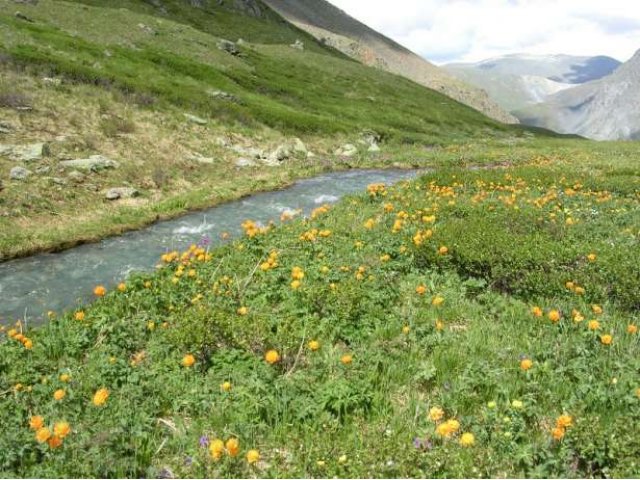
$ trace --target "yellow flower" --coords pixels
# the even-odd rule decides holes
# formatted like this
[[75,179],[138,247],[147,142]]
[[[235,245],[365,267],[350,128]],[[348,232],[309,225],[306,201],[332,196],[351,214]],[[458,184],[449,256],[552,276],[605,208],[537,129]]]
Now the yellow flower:
[[266,352],[265,357],[266,362],[272,365],[276,363],[280,360],[280,356],[278,352],[275,350],[270,350]]
[[451,419],[439,424],[436,428],[436,433],[443,437],[448,438],[455,434],[458,430],[460,426],[459,422],[455,419]]
[[524,371],[526,371],[532,368],[533,364],[533,361],[529,359],[523,359],[520,363],[520,368]]
[[85,319],[85,315],[84,311],[77,311],[74,316],[75,320],[79,321],[83,321]]
[[436,422],[440,421],[444,416],[444,412],[442,408],[433,406],[429,411],[429,414],[428,414],[431,421]]
[[301,282],[299,280],[295,280],[291,282],[291,287],[293,290],[297,290],[301,285]]
[[374,219],[369,219],[364,223],[364,227],[369,230],[373,229],[376,223]]
[[181,362],[183,366],[187,368],[191,367],[195,364],[196,360],[194,356],[191,354],[186,354],[183,358]]
[[43,428],[39,428],[36,432],[35,437],[38,443],[43,443],[47,441],[51,436],[51,431],[46,427],[41,427]]
[[497,402],[495,401],[490,401],[487,403],[487,407],[490,409],[495,409],[497,406]]
[[635,394],[639,399],[640,397],[640,387],[638,388],[636,388],[635,393]]
[[596,320],[592,320],[588,322],[588,326],[587,324],[589,330],[598,330],[600,327],[600,323]]
[[444,299],[443,297],[438,295],[438,296],[433,297],[432,301],[432,305],[437,307],[441,305],[444,301]]
[[532,314],[536,317],[540,317],[544,314],[543,313],[542,309],[538,306],[534,306],[531,310]]
[[260,454],[258,450],[253,449],[248,451],[246,457],[247,461],[249,464],[253,464],[257,463],[260,459]]
[[239,441],[235,438],[231,438],[229,439],[228,439],[225,446],[227,452],[229,456],[234,457],[238,455],[240,449],[239,445]]
[[341,359],[342,364],[347,365],[351,364],[353,360],[353,356],[350,354],[346,354],[342,356]]
[[587,255],[587,260],[588,258],[589,262],[595,262],[597,258],[597,255],[595,253],[591,253]]
[[94,288],[94,294],[99,297],[103,297],[106,293],[106,289],[104,286],[100,285]]
[[230,392],[232,388],[232,384],[228,381],[225,381],[220,385],[221,389],[225,392]]
[[338,463],[343,464],[345,464],[346,463],[348,459],[347,455],[342,454],[338,459]]
[[559,311],[554,309],[548,312],[548,319],[555,323],[559,321],[561,316]]
[[461,446],[466,447],[470,447],[474,445],[475,443],[475,438],[473,434],[468,432],[462,434],[459,442]]
[[305,276],[304,272],[302,268],[297,266],[292,268],[291,277],[294,280],[302,280]]
[[556,427],[565,429],[571,427],[573,424],[573,419],[570,415],[566,414],[563,414],[556,419]]
[[32,349],[33,347],[33,343],[31,339],[26,338],[23,343],[24,348],[28,350]]
[[380,261],[383,262],[388,262],[391,258],[389,254],[385,254],[381,256],[380,257]]
[[422,295],[427,292],[427,287],[424,285],[418,285],[415,290],[418,295]]
[[448,247],[444,246],[441,246],[438,250],[438,254],[440,255],[444,255],[448,254]]
[[29,421],[29,428],[36,431],[40,429],[44,426],[44,418],[39,415],[35,415],[37,416],[32,416]]
[[435,321],[435,329],[438,331],[443,331],[445,326],[443,321],[439,319]]
[[611,335],[607,334],[600,336],[601,343],[605,345],[611,345],[613,340],[613,338]]
[[64,438],[71,432],[71,428],[68,422],[57,422],[54,426],[54,435],[60,438]]
[[511,404],[511,406],[515,409],[522,409],[524,405],[522,401],[518,400],[513,400]]
[[56,401],[59,401],[63,399],[66,395],[66,393],[64,389],[59,389],[54,392],[53,396]]
[[410,332],[410,326],[406,325],[402,327],[402,330],[403,334],[408,335]]
[[601,306],[596,304],[593,304],[591,307],[594,314],[599,315],[603,313],[603,310]]
[[97,390],[94,395],[92,401],[95,406],[103,406],[106,402],[110,394],[109,390],[105,388],[100,388],[102,389]]
[[126,284],[124,283],[119,283],[117,287],[118,291],[121,292],[125,292],[127,288]]
[[209,452],[211,456],[214,460],[219,460],[223,456],[225,448],[224,442],[219,439],[215,439],[210,443],[209,448]]
[[320,343],[316,340],[311,340],[308,344],[309,349],[312,351],[316,351],[320,349]]
[[560,427],[556,427],[552,429],[551,433],[554,440],[559,441],[564,437],[565,433],[565,429]]
[[635,334],[638,332],[638,328],[636,325],[632,324],[629,324],[627,328],[627,333],[631,334]]
[[248,308],[245,306],[239,307],[237,311],[238,315],[245,316],[248,314]]

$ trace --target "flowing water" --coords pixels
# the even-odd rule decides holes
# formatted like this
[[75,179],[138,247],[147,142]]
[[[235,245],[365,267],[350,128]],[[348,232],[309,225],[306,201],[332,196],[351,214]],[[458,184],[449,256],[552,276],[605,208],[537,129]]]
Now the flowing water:
[[335,202],[344,195],[363,191],[368,184],[381,182],[387,185],[417,176],[416,171],[388,170],[359,170],[327,174],[297,182],[287,189],[257,194],[200,212],[157,223],[149,227],[106,239],[98,243],[79,246],[59,253],[45,254],[0,263],[0,321],[27,319],[30,325],[44,322],[45,312],[50,310],[59,313],[91,300],[93,287],[99,284],[111,287],[123,280],[132,272],[153,270],[161,254],[173,250],[183,250],[192,244],[208,238],[213,246],[219,243],[223,232],[228,232],[233,236],[239,235],[241,222],[248,219],[265,224],[280,217],[282,213],[300,209],[306,214],[320,205]]

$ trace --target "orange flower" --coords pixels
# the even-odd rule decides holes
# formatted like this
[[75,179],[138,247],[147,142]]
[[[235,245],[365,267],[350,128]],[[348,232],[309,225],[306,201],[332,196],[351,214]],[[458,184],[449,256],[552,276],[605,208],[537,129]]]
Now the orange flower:
[[266,362],[272,365],[276,363],[280,360],[280,355],[277,351],[272,349],[266,352],[265,357]]
[[47,441],[51,436],[51,431],[46,427],[40,427],[36,432],[35,437],[37,442],[39,443],[43,443]]
[[105,296],[106,292],[106,288],[104,286],[100,285],[94,288],[94,293],[97,297],[101,297]]
[[66,393],[64,389],[59,389],[54,392],[53,396],[56,401],[59,401],[63,399],[66,395]]
[[353,360],[353,356],[350,354],[346,354],[341,357],[341,363],[345,365],[347,365],[351,364]]
[[239,441],[235,438],[231,438],[226,441],[225,447],[229,456],[234,457],[238,455],[240,449],[239,445]]
[[183,366],[187,368],[192,367],[195,363],[196,362],[195,357],[191,354],[186,354],[183,358],[181,362]]
[[92,401],[95,406],[103,406],[106,402],[110,394],[109,390],[105,388],[100,388],[102,389],[97,390],[94,395]]
[[63,442],[62,438],[58,436],[53,436],[49,438],[47,442],[49,446],[51,449],[55,449],[61,446]]
[[529,359],[523,359],[520,363],[520,368],[524,371],[526,371],[532,368],[533,364],[533,361]]
[[75,320],[79,321],[83,321],[85,318],[85,312],[83,311],[77,311],[74,316]]
[[560,312],[557,310],[554,309],[548,312],[548,318],[554,323],[558,322],[560,320],[561,316]]
[[627,333],[631,334],[635,334],[638,332],[638,328],[636,325],[632,324],[629,324],[627,328]]
[[573,424],[573,419],[570,415],[566,414],[563,414],[556,419],[556,427],[559,428],[565,429],[571,427]]
[[71,428],[68,422],[57,422],[54,426],[54,435],[60,438],[64,438],[71,432]]
[[124,283],[119,283],[117,287],[118,291],[123,292],[125,292],[127,288],[126,284]]
[[532,306],[531,313],[536,317],[542,317],[543,313],[542,309],[538,306],[534,306],[533,308]]
[[427,289],[428,288],[424,285],[418,285],[415,290],[418,295],[423,295],[426,293]]
[[29,426],[31,429],[36,431],[40,429],[44,426],[44,419],[41,415],[31,416],[29,423]]
[[554,440],[559,441],[564,437],[565,433],[565,429],[560,427],[556,427],[552,429],[551,433]]
[[600,327],[600,323],[596,320],[592,320],[588,322],[588,326],[587,324],[589,330],[598,330]]
[[454,419],[451,419],[438,425],[436,429],[437,434],[443,437],[448,438],[456,433],[459,429],[460,425],[458,421]]

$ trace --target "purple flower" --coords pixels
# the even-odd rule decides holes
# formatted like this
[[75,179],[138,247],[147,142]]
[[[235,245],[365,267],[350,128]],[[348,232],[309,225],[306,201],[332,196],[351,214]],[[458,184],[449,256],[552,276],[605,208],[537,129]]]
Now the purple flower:
[[205,247],[210,245],[211,243],[211,238],[207,235],[203,235],[198,244],[201,247]]
[[413,441],[413,446],[418,450],[430,450],[434,447],[433,446],[430,440],[426,438],[423,439],[415,437]]
[[209,444],[209,438],[205,435],[204,435],[200,437],[199,441],[200,447],[204,448],[208,446]]

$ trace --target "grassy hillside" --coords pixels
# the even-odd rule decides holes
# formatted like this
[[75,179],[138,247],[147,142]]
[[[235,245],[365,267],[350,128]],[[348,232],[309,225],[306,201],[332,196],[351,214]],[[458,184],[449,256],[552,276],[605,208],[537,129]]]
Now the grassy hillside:
[[53,477],[69,476],[292,477],[629,477],[638,473],[640,408],[638,309],[640,219],[639,174],[631,147],[609,145],[601,158],[570,146],[560,154],[520,158],[516,152],[502,167],[474,170],[451,167],[391,189],[378,184],[330,209],[319,208],[310,219],[290,221],[263,231],[245,222],[246,237],[212,252],[195,246],[184,253],[167,253],[157,274],[132,278],[110,293],[97,287],[98,300],[90,307],[56,317],[44,328],[24,331],[21,324],[7,326],[0,354],[0,471],[4,476]]
[[[73,2],[42,0],[36,4],[0,2],[0,110],[9,127],[1,134],[0,144],[21,145],[46,142],[48,154],[36,164],[25,164],[0,155],[2,191],[0,198],[0,259],[68,246],[140,226],[194,208],[200,208],[253,191],[284,185],[294,178],[324,170],[362,166],[387,166],[399,162],[390,154],[410,144],[418,152],[449,144],[530,137],[534,132],[498,124],[447,97],[401,78],[357,63],[324,46],[281,19],[259,2],[159,2],[124,0],[105,3],[95,1]],[[300,136],[315,157],[290,157],[278,169],[263,165],[238,170],[234,163],[253,148],[270,152]],[[60,161],[102,154],[119,162],[122,168],[74,175],[60,168]],[[383,154],[369,154],[362,146],[357,156],[348,159],[334,154],[344,143],[357,143],[363,131],[375,131],[381,138]],[[115,202],[104,201],[107,188],[124,186],[138,189],[139,198]],[[25,181],[9,181],[9,171],[17,165],[33,172]],[[221,39],[237,41],[238,56],[217,48]],[[186,121],[184,114],[200,116],[206,126]],[[305,42],[304,51],[289,47],[296,39]],[[193,160],[202,157],[211,160],[206,164]]]

